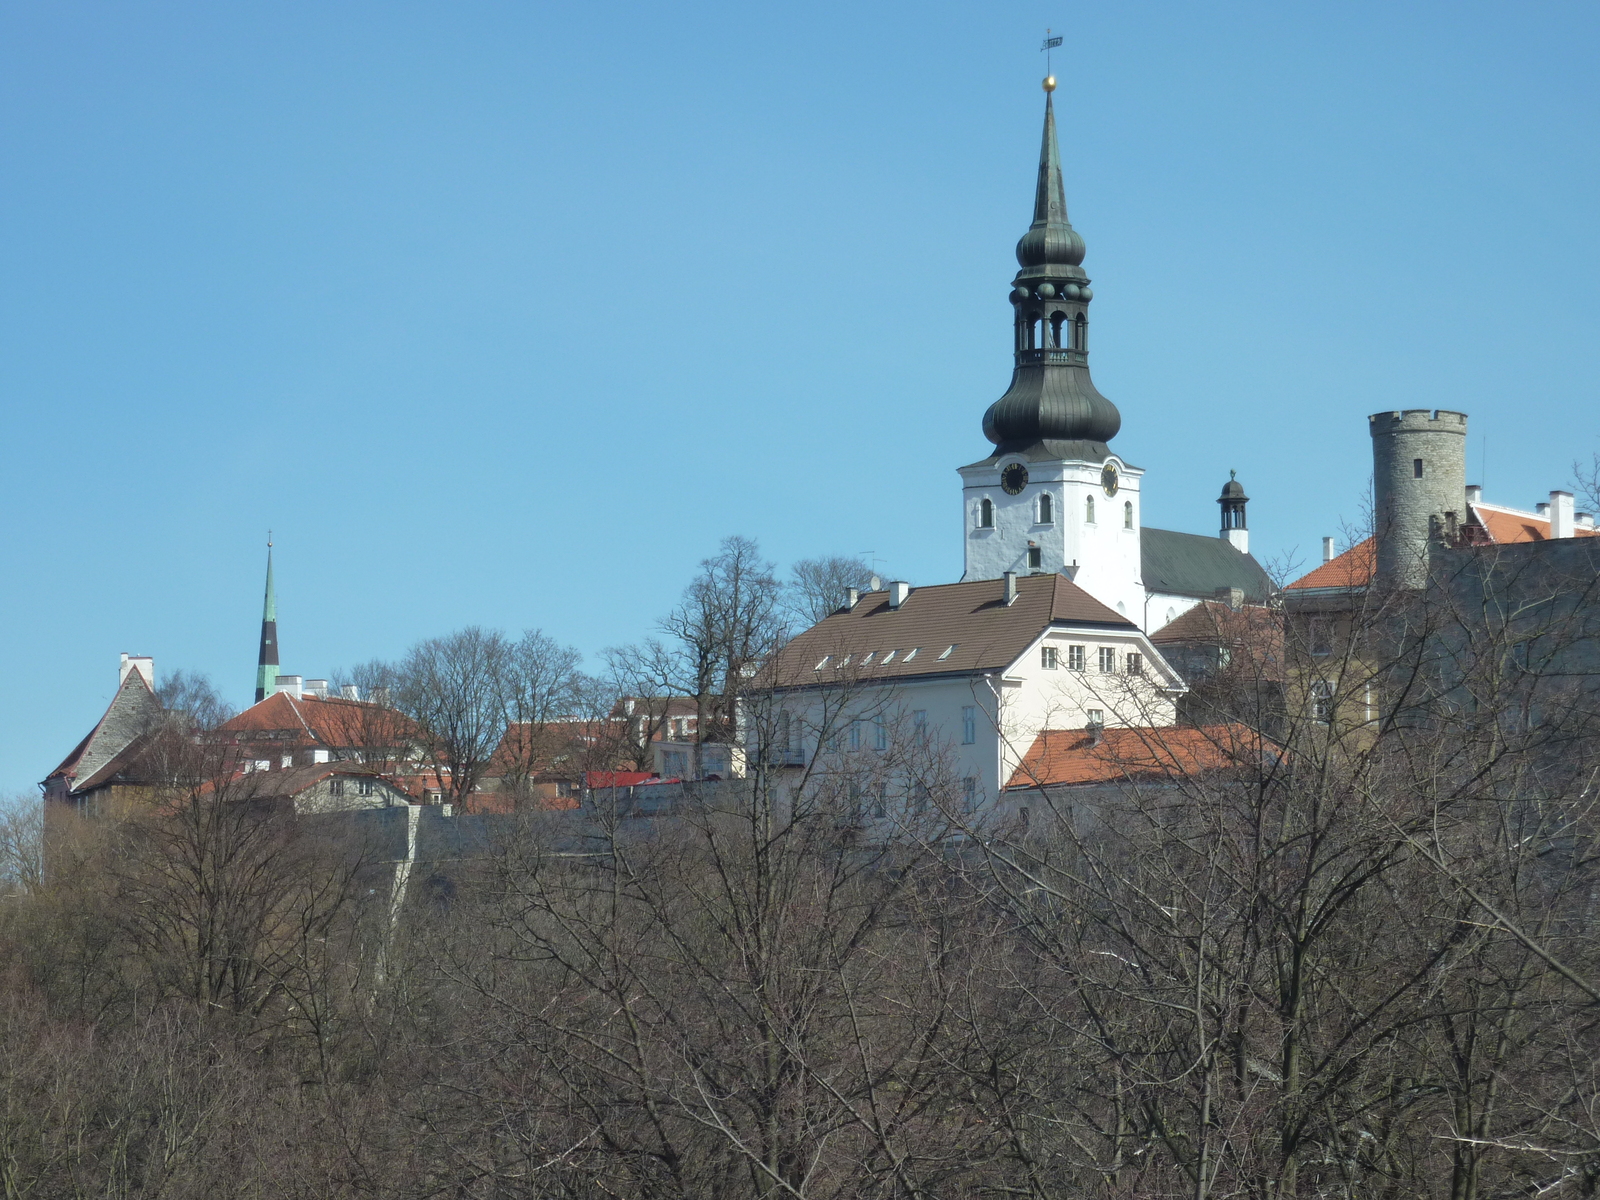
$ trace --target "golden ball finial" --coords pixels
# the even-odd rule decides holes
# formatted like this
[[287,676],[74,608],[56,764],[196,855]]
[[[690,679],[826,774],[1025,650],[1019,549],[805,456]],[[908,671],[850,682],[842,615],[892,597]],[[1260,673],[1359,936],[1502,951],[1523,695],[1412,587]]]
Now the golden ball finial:
[[1042,84],[1043,90],[1048,93],[1053,92],[1056,88],[1056,80],[1053,75],[1049,75],[1044,78]]

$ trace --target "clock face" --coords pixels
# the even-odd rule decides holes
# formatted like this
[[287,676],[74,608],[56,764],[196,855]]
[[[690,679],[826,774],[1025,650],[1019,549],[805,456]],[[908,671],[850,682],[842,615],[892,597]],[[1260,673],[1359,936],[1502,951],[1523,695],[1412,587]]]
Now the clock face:
[[1013,463],[1004,469],[1001,476],[1001,486],[1007,494],[1015,495],[1020,493],[1027,484],[1029,478],[1027,469],[1023,464]]
[[1109,497],[1115,495],[1119,488],[1119,477],[1115,466],[1107,462],[1102,473],[1102,484],[1105,494]]

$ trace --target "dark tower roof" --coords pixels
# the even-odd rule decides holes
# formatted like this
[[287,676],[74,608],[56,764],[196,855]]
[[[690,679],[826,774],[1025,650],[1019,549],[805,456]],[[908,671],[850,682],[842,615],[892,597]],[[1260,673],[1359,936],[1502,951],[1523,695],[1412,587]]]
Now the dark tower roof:
[[1015,367],[1010,389],[986,411],[983,422],[984,435],[997,446],[993,456],[1014,452],[1030,459],[1064,458],[1100,462],[1111,454],[1106,444],[1120,430],[1120,412],[1093,385],[1087,362],[1088,305],[1093,295],[1082,266],[1085,244],[1068,220],[1051,92],[1054,80],[1049,80],[1032,224],[1017,245],[1018,269],[1011,296],[1015,312]]
[[277,640],[275,595],[272,560],[272,544],[269,539],[268,546],[267,566],[255,698],[258,703],[274,692],[279,671],[279,654]]

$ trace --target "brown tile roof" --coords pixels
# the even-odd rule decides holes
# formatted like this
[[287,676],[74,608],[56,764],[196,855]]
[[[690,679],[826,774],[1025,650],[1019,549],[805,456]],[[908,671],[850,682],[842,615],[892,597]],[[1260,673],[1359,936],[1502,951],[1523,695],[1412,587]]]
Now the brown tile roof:
[[913,588],[898,610],[890,608],[888,591],[864,593],[853,609],[832,614],[792,640],[758,677],[757,686],[797,687],[847,680],[878,680],[1001,669],[1012,664],[1050,624],[1094,625],[1127,633],[1138,630],[1133,623],[1059,574],[1019,577],[1017,600],[1005,606],[1003,579]]
[[1264,747],[1261,737],[1243,725],[1237,723],[1198,727],[1105,728],[1097,745],[1088,730],[1041,731],[1006,785],[1007,790],[1043,786],[1104,783],[1132,780],[1188,778],[1260,760]]
[[1286,590],[1330,588],[1363,588],[1369,584],[1375,570],[1375,539],[1367,538],[1342,554],[1322,564],[1301,578],[1287,585]]

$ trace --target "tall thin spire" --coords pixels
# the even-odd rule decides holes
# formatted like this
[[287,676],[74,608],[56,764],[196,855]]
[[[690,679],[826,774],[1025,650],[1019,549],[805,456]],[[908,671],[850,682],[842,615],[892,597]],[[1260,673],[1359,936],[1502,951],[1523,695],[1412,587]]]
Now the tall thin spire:
[[279,657],[276,624],[276,607],[273,571],[272,548],[273,544],[269,533],[266,578],[255,700],[259,703],[276,690],[276,683],[279,672]]
[[1017,453],[1031,459],[1062,459],[1099,462],[1111,455],[1107,443],[1120,430],[1119,410],[1093,385],[1088,366],[1088,308],[1093,294],[1082,266],[1086,244],[1068,220],[1053,101],[1056,78],[1045,78],[1046,102],[1032,222],[1016,247],[1019,270],[1013,280],[1010,300],[1014,307],[1014,372],[1010,388],[985,414],[982,429],[996,448],[994,454]]

